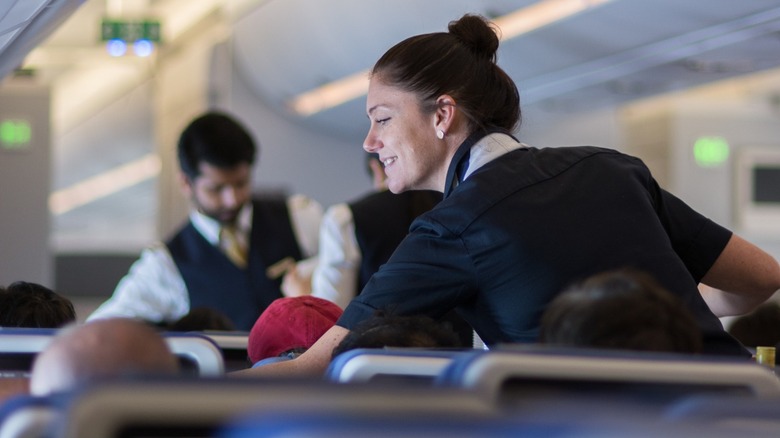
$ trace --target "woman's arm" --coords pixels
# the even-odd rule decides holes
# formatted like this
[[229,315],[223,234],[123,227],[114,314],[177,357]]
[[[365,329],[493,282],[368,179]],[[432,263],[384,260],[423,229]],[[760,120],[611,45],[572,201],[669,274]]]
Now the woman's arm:
[[229,373],[229,377],[267,377],[276,376],[299,377],[317,377],[322,376],[330,363],[333,350],[349,332],[348,329],[338,326],[332,326],[316,343],[300,356],[295,359],[287,361],[274,363],[254,368]]
[[754,245],[733,234],[726,246],[713,265],[702,279],[702,283],[710,287],[700,289],[701,294],[710,308],[718,317],[739,315],[749,313],[780,289],[780,265],[773,257]]

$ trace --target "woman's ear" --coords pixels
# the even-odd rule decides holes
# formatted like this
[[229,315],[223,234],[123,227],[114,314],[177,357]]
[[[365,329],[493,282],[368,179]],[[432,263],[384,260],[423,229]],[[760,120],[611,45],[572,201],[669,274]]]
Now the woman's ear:
[[456,107],[454,98],[447,94],[443,94],[436,99],[436,110],[434,116],[434,128],[437,133],[441,132],[445,135],[450,131],[453,126],[456,113]]

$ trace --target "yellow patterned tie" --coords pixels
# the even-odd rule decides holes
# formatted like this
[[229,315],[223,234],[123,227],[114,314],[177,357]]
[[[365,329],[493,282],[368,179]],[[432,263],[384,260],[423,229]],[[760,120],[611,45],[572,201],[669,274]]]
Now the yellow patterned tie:
[[247,258],[245,250],[238,240],[235,227],[223,227],[220,234],[221,245],[227,257],[238,267],[245,268],[247,264]]

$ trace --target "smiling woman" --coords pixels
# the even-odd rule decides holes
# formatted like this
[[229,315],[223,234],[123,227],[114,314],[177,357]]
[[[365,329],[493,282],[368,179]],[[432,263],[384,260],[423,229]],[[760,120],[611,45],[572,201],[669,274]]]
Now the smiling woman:
[[[455,25],[451,25],[449,33],[436,38],[426,35],[410,38],[407,45],[399,44],[387,51],[377,62],[372,71],[367,102],[367,110],[371,126],[363,147],[370,153],[378,153],[385,166],[390,190],[395,193],[423,189],[444,191],[449,164],[459,146],[472,132],[496,129],[511,133],[520,122],[519,93],[513,81],[495,62],[499,42],[494,29],[486,25],[477,17],[467,16]],[[432,54],[424,57],[418,57],[418,51]]]
[[[53,183],[58,190],[171,145],[178,128],[196,111],[216,102],[248,117],[255,132],[273,132],[268,148],[278,141],[285,171],[264,174],[263,182],[309,194],[327,205],[356,195],[361,181],[325,180],[320,170],[341,165],[348,170],[349,146],[363,140],[366,132],[362,119],[370,65],[383,50],[407,36],[424,32],[469,10],[481,12],[501,28],[500,66],[523,87],[524,110],[538,120],[566,118],[577,108],[589,109],[675,88],[776,66],[776,5],[764,0],[747,0],[736,6],[731,0],[712,0],[704,11],[692,0],[660,0],[648,3],[626,2],[504,0],[420,1],[334,0],[320,6],[308,0],[264,1],[228,0],[179,1],[13,0],[0,3],[0,33],[8,41],[0,60],[10,73],[22,60],[10,55],[16,41],[32,35],[41,45],[26,44],[27,55],[18,81],[41,82],[52,89],[52,137],[55,156]],[[172,230],[187,211],[167,173],[173,167],[165,154],[160,154],[163,174],[69,212],[54,220],[53,235],[56,249],[136,252],[160,233]],[[164,37],[152,58],[109,57],[97,31],[103,19],[110,17],[131,22],[134,16],[160,20]],[[339,78],[358,78],[359,87],[314,113],[291,114],[288,101],[326,83],[340,83]],[[138,94],[151,103],[144,110],[150,121],[138,121],[123,95],[143,83]],[[574,132],[577,141],[618,147],[608,135],[591,139]],[[36,15],[52,14],[56,20],[42,30]],[[739,68],[698,71],[680,66],[735,66]],[[523,138],[543,144],[532,130],[544,131],[534,122]],[[314,136],[328,145],[313,151],[308,148]],[[170,58],[176,53],[187,53],[188,64]],[[594,131],[609,133],[601,123],[591,123]],[[294,160],[301,174],[289,175]],[[569,122],[561,132],[572,133],[575,128]],[[749,92],[757,97],[769,85]],[[93,123],[110,136],[91,130]],[[168,97],[188,99],[166,103]],[[86,161],[79,153],[90,148]],[[112,227],[124,229],[120,238]],[[75,13],[63,6],[79,7]],[[203,41],[190,36],[204,34]],[[229,35],[230,44],[220,46]],[[311,157],[312,164],[298,157]],[[120,107],[113,116],[112,105]]]
[[427,188],[442,191],[445,199],[414,222],[407,237],[347,308],[335,326],[297,360],[242,375],[322,372],[335,345],[378,310],[386,309],[400,315],[426,314],[437,320],[454,308],[467,320],[486,344],[536,342],[540,315],[554,297],[575,280],[628,265],[648,273],[685,303],[702,333],[703,353],[749,357],[747,350],[727,334],[698,292],[699,281],[728,290],[732,311],[744,311],[745,305],[756,305],[780,288],[780,266],[771,256],[700,214],[659,186],[641,160],[609,149],[586,146],[536,149],[521,144],[509,133],[520,121],[519,93],[514,83],[495,63],[499,39],[488,21],[479,16],[468,14],[449,24],[448,31],[412,36],[389,49],[373,67],[366,107],[371,125],[363,148],[380,155],[392,192]]
[[[209,108],[227,109],[239,116],[262,141],[268,160],[251,168],[256,190],[304,193],[327,206],[354,197],[366,187],[364,175],[356,171],[362,154],[355,146],[364,143],[383,157],[394,191],[427,186],[448,192],[447,202],[436,214],[462,215],[454,201],[492,169],[510,165],[496,151],[520,155],[522,147],[509,136],[496,133],[469,141],[470,125],[484,118],[465,107],[472,100],[459,95],[456,88],[414,95],[416,108],[405,104],[401,112],[373,119],[371,128],[364,123],[370,67],[386,49],[409,36],[437,31],[450,40],[445,24],[468,10],[493,18],[501,48],[479,54],[498,57],[500,67],[522,88],[524,131],[509,133],[536,145],[597,144],[647,157],[661,185],[668,175],[669,187],[704,215],[731,227],[733,165],[742,144],[776,145],[778,124],[766,90],[776,90],[777,72],[763,86],[741,85],[725,94],[722,87],[703,97],[697,89],[694,105],[676,105],[665,98],[648,117],[670,118],[669,126],[686,126],[677,133],[697,131],[697,135],[723,136],[735,149],[721,168],[691,169],[689,139],[664,137],[668,129],[654,129],[634,115],[643,133],[626,138],[625,109],[616,106],[626,101],[780,65],[777,49],[778,5],[764,0],[710,0],[704,9],[698,0],[584,2],[557,0],[394,0],[268,1],[234,0],[181,1],[79,0],[80,9],[24,61],[24,75],[7,79],[28,86],[36,82],[51,90],[49,133],[32,128],[32,138],[51,138],[52,147],[0,151],[17,164],[43,149],[52,151],[53,164],[39,159],[14,178],[6,169],[0,185],[8,190],[22,183],[24,202],[9,207],[7,192],[2,192],[4,224],[10,240],[1,239],[6,261],[24,251],[24,266],[43,266],[53,252],[87,252],[96,259],[108,251],[136,257],[143,247],[175,230],[187,214],[187,202],[176,189],[175,137],[191,117]],[[45,211],[46,194],[32,199],[32,175],[40,169],[54,170],[40,185],[62,189],[151,154],[159,157],[161,174],[50,219]],[[110,58],[96,33],[102,19],[115,14],[159,19],[164,33],[161,47],[149,58]],[[286,103],[293,97],[343,77],[358,77],[362,88],[350,90],[349,99],[304,116],[291,112]],[[28,29],[41,32],[31,14],[16,14],[17,8],[29,8],[43,14],[74,0],[1,1],[0,25],[17,18],[13,25],[0,27],[1,39],[14,40]],[[515,38],[509,19],[550,5],[595,5],[560,22],[562,7]],[[385,71],[375,75],[369,100],[388,96],[380,87],[413,95],[414,88],[396,81]],[[567,219],[573,210],[544,218],[551,229],[560,229],[549,246],[572,246],[578,241],[566,238]],[[493,190],[474,191],[483,202],[499,205],[494,193],[533,172],[512,173]],[[511,265],[484,267],[476,259],[473,268],[482,278],[497,279]],[[437,72],[445,79],[471,63],[453,58],[453,65]],[[717,120],[687,112],[693,107],[724,112]],[[475,238],[509,246],[504,236],[482,233]],[[554,270],[578,257],[558,253],[564,260],[547,260]],[[523,206],[529,211],[549,207],[538,199]],[[31,250],[30,235],[50,244]],[[739,67],[735,69],[691,69],[694,65]],[[19,210],[23,228],[16,225],[9,210]],[[446,50],[426,54],[432,61],[446,56]],[[20,63],[3,51],[0,62]],[[0,105],[4,111],[18,111],[17,105]],[[435,254],[436,261],[449,259],[445,252]],[[428,275],[423,269],[402,278]],[[546,268],[532,275],[553,276]],[[743,102],[750,109],[734,115]],[[777,253],[777,244],[760,237]],[[524,248],[523,254],[534,254],[537,248]],[[33,200],[42,210],[27,208]],[[585,207],[579,218],[590,219]],[[499,330],[483,324],[483,331]],[[94,292],[106,295],[111,287]],[[12,121],[21,116],[7,112]]]
[[[367,104],[371,126],[364,143],[364,149],[370,153],[377,153],[384,166],[387,186],[393,193],[399,193],[409,190],[442,190],[447,164],[456,144],[464,139],[463,130],[452,118],[457,116],[452,109],[452,104],[445,105],[440,114],[424,114],[415,93],[402,91],[395,87],[383,84],[380,78],[375,77],[370,86]],[[446,139],[438,139],[437,133],[449,128],[451,133]],[[442,123],[435,119],[447,116],[446,127],[439,127]],[[452,101],[451,97],[445,100]]]

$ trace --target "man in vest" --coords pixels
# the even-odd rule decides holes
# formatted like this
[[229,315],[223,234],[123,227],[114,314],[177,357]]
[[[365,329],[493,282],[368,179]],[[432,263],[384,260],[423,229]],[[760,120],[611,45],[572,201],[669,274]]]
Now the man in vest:
[[274,300],[281,297],[280,287],[282,273],[296,261],[316,255],[318,247],[318,229],[322,214],[321,205],[301,194],[285,198],[251,199],[251,174],[256,152],[256,146],[249,132],[238,122],[226,114],[211,112],[196,118],[185,129],[179,139],[178,152],[183,192],[191,202],[193,208],[186,223],[167,241],[144,250],[129,272],[119,283],[112,297],[89,316],[88,320],[112,317],[134,317],[160,324],[176,321],[194,308],[209,308],[225,314],[239,330],[249,330],[262,311]]

